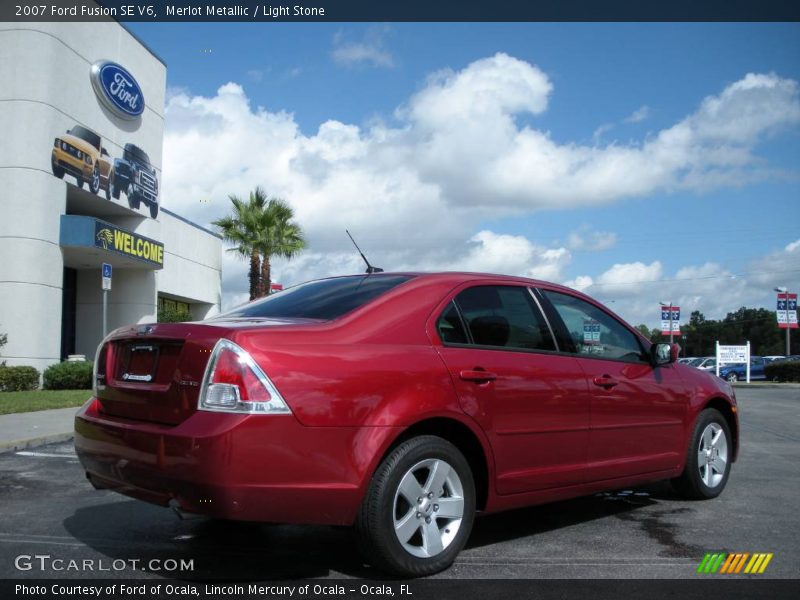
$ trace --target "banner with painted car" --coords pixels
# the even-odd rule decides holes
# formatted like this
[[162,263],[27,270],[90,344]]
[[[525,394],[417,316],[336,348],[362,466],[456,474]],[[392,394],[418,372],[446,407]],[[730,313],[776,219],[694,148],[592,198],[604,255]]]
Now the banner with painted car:
[[131,143],[126,143],[123,148],[122,157],[112,158],[102,143],[101,136],[87,127],[76,124],[64,133],[55,137],[51,152],[51,167],[54,175],[62,179],[67,175],[73,176],[77,187],[82,188],[87,187],[92,194],[101,193],[108,200],[119,200],[124,193],[131,210],[138,210],[143,203],[148,207],[151,218],[157,218],[159,207],[159,188],[156,170],[152,165],[148,154],[141,148]]
[[[111,145],[97,132],[84,124],[76,123],[62,134],[56,135],[51,148],[51,170],[55,176],[62,179],[68,174],[77,187],[103,196],[108,200],[120,200],[123,193],[130,209],[138,211],[143,203],[148,207],[151,218],[157,218],[159,207],[159,187],[157,173],[146,151],[136,144],[128,142],[119,147],[119,156],[113,158],[107,147]],[[131,73],[119,64],[104,60],[94,63],[90,69],[92,87],[106,114],[127,121],[138,119],[144,109],[144,95],[138,83]]]
[[95,231],[94,240],[96,246],[105,250],[115,252],[157,265],[161,267],[164,261],[164,244],[97,219],[95,223]]

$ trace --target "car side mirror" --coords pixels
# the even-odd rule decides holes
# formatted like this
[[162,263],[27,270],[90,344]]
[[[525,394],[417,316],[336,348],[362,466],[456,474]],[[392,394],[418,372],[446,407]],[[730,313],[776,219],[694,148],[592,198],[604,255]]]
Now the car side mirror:
[[680,350],[680,346],[676,344],[662,343],[656,343],[651,346],[651,361],[654,366],[664,365],[673,363],[677,361]]

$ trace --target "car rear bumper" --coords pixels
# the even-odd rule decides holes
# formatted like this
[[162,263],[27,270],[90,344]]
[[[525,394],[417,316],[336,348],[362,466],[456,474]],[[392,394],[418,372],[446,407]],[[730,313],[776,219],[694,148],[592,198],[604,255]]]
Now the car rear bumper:
[[393,434],[394,428],[304,427],[291,415],[239,415],[198,411],[176,427],[105,416],[98,411],[99,403],[93,398],[77,412],[75,423],[75,448],[88,477],[96,487],[110,489],[135,498],[166,506],[171,505],[184,511],[219,518],[251,521],[348,525],[353,523],[373,464],[374,452],[380,452]]

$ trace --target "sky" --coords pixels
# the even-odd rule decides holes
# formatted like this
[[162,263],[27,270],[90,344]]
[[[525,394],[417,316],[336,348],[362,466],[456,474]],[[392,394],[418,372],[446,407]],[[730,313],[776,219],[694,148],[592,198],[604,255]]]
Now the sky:
[[[800,289],[800,24],[425,24],[269,23],[247,24],[131,24],[127,26],[167,63],[162,205],[205,226],[230,210],[229,194],[244,196],[257,185],[290,203],[308,238],[308,249],[290,261],[275,260],[273,280],[289,285],[320,277],[362,272],[364,267],[344,231],[349,228],[372,263],[388,270],[463,270],[514,274],[564,283],[594,296],[633,324],[658,325],[660,300],[681,306],[684,321],[694,309],[718,319],[742,306],[775,308],[774,286]],[[247,301],[247,263],[226,252],[223,261],[223,309]]]

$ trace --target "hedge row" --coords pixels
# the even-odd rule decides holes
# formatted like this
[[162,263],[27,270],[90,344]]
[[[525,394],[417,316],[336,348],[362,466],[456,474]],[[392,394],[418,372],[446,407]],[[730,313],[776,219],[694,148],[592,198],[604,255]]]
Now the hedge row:
[[800,382],[800,360],[788,360],[784,361],[778,361],[769,363],[765,365],[765,371],[766,379],[771,381],[790,382]]
[[17,391],[25,391],[38,389],[40,374],[38,370],[33,367],[27,366],[0,366],[0,391],[6,391],[10,392]]
[[92,385],[93,363],[89,361],[82,361],[78,362],[63,362],[49,366],[44,372],[43,376],[44,388],[51,390],[62,390],[91,389]]

